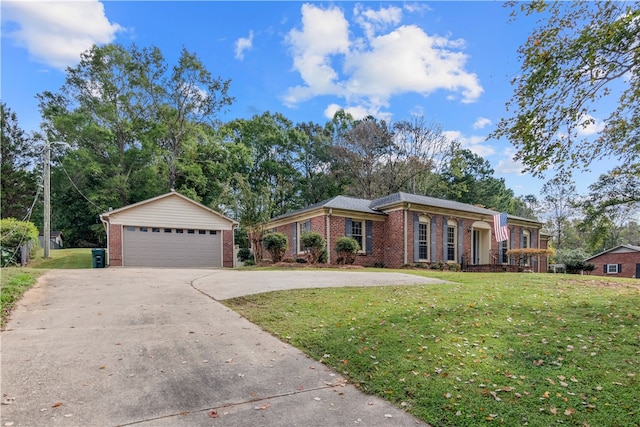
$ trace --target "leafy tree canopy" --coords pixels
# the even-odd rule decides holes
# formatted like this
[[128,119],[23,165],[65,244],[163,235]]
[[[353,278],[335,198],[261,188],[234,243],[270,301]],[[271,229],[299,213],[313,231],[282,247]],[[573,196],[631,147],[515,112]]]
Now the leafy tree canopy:
[[510,2],[514,15],[540,16],[539,25],[520,49],[521,71],[513,80],[515,95],[506,105],[512,116],[501,120],[493,137],[507,137],[517,149],[516,159],[521,160],[528,171],[539,174],[550,168],[560,169],[571,168],[585,169],[594,161],[605,158],[615,159],[617,165],[612,173],[640,176],[640,14],[638,2],[585,1],[549,2],[537,0],[530,2]]

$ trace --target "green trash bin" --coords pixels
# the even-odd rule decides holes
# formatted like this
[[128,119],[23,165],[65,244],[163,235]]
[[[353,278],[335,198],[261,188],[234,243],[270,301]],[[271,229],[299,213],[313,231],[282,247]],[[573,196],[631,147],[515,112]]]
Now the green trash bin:
[[96,248],[92,250],[93,269],[94,268],[104,268],[105,266],[105,249],[100,248]]

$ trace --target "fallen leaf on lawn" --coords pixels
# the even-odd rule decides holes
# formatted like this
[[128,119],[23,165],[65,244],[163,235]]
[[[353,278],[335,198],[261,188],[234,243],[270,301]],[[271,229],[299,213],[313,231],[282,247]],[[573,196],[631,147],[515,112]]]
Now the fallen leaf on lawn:
[[569,384],[563,381],[560,381],[560,385],[563,387],[567,387],[568,385]]
[[565,410],[564,414],[568,416],[571,415],[575,414],[576,410],[572,408],[567,408],[569,409]]
[[549,398],[550,393],[547,391],[545,391],[542,396],[543,399]]
[[218,415],[217,411],[213,410],[212,410],[207,413],[209,417],[213,418],[217,418],[218,416]]
[[494,398],[497,401],[501,401],[501,398],[498,397],[496,392],[495,391],[491,391],[490,393]]
[[62,406],[62,402],[57,402],[55,403],[50,407],[55,408],[61,406]]
[[550,412],[555,415],[557,414],[557,408],[552,406],[550,409]]

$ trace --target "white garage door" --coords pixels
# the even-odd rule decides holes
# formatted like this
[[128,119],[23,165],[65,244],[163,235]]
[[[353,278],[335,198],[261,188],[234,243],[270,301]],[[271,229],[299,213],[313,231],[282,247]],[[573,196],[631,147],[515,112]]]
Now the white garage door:
[[162,228],[123,226],[123,266],[165,267],[222,267],[222,231],[211,230]]

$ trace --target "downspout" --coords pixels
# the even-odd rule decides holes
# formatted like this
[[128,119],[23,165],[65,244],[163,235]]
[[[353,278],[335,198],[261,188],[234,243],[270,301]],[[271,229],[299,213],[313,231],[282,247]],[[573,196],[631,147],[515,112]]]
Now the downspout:
[[332,214],[332,208],[330,208],[329,211],[328,215],[326,217],[326,240],[327,260],[327,264],[331,265],[331,252],[330,247],[331,249],[330,238],[330,218]]
[[[231,228],[232,236],[232,268],[236,268],[237,264],[237,259],[235,251],[235,231],[238,227],[238,225],[232,224],[232,230]],[[224,255],[223,253],[223,257],[224,259]]]
[[108,221],[107,221],[103,218],[103,214],[100,214],[99,217],[105,228],[107,242],[106,240],[106,248],[107,260],[110,260],[109,251],[110,244],[109,235],[109,230]]

